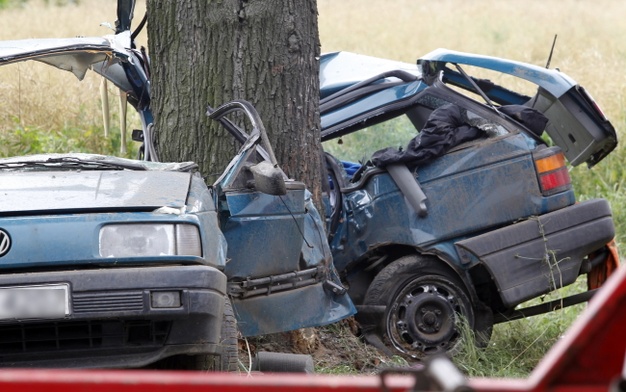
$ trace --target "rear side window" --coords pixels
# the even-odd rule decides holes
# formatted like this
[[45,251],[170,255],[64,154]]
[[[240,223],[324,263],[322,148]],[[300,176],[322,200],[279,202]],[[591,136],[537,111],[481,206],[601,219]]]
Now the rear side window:
[[342,161],[357,162],[363,163],[370,159],[371,155],[376,151],[388,147],[401,148],[405,148],[410,140],[418,135],[418,130],[406,115],[402,115],[384,122],[368,127],[359,130],[336,139],[329,140],[323,143],[324,150]]
[[[388,120],[359,130],[335,139],[330,140],[323,143],[324,150],[342,161],[357,162],[363,163],[370,159],[373,153],[379,150],[390,147],[398,149],[405,149],[411,140],[416,137],[423,128],[427,125],[433,111],[447,105],[454,105],[449,101],[430,94],[425,94],[412,106],[401,115]],[[463,121],[484,131],[481,138],[502,136],[509,132],[500,124],[483,117],[471,110],[462,109]]]

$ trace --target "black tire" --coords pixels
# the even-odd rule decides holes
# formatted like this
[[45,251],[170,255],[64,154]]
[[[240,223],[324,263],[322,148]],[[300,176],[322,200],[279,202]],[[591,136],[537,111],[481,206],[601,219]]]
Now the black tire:
[[470,329],[474,329],[474,314],[473,307],[462,281],[439,260],[415,255],[403,257],[391,263],[378,273],[367,290],[363,305],[386,305],[384,316],[375,330],[384,344],[394,352],[406,357],[420,359],[427,356],[445,353],[451,355],[458,351],[464,322]]
[[220,355],[210,354],[184,355],[178,355],[163,359],[156,364],[153,368],[161,369],[178,370],[222,371],[231,372],[238,371],[238,333],[237,324],[231,302],[228,298],[225,298],[223,318],[221,328],[221,337],[219,351]]
[[220,370],[225,371],[234,372],[239,370],[238,364],[239,360],[238,355],[238,337],[239,333],[236,319],[230,299],[225,298],[224,313],[222,322],[221,339],[221,350]]

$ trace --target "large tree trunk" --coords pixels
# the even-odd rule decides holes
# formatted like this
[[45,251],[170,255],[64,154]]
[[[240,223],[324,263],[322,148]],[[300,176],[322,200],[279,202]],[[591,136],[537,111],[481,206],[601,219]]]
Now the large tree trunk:
[[319,98],[318,62],[319,46],[316,0],[227,0],[217,1],[195,0],[147,0],[149,47],[152,64],[152,106],[156,119],[157,147],[162,161],[195,160],[210,183],[220,174],[238,145],[205,116],[207,104],[214,107],[233,99],[246,99],[256,106],[267,129],[279,163],[290,177],[305,181],[316,196],[320,195],[320,151],[318,106]]

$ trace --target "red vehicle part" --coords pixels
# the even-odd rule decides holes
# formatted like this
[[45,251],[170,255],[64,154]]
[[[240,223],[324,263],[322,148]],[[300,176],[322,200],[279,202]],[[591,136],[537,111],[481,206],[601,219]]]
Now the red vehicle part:
[[[158,392],[218,390],[222,392],[257,391],[314,392],[326,392],[337,391],[346,392],[428,390],[444,389],[459,391],[473,390],[486,392],[497,391],[521,392],[548,391],[571,392],[589,391],[626,390],[624,361],[626,352],[626,268],[618,268],[592,300],[587,309],[558,343],[550,351],[526,380],[482,379],[470,379],[464,385],[430,382],[428,367],[411,375],[385,374],[383,387],[381,376],[339,376],[288,374],[270,374],[247,377],[224,373],[207,373],[138,371],[38,370],[28,369],[0,370],[0,390],[4,392],[28,392],[32,391],[61,392],[87,391],[94,392]],[[441,369],[449,374],[448,381],[455,378],[452,369],[444,365]]]

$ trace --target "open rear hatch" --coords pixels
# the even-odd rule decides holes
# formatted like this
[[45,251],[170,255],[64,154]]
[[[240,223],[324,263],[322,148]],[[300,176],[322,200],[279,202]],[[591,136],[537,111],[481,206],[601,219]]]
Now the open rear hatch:
[[585,162],[591,168],[617,147],[617,138],[615,130],[591,96],[575,81],[560,71],[505,59],[451,51],[444,49],[438,49],[422,57],[418,62],[425,75],[433,75],[443,71],[443,82],[474,92],[475,86],[463,76],[460,65],[468,65],[506,74],[529,81],[537,86],[537,93],[531,97],[508,89],[489,80],[472,77],[475,83],[490,100],[501,105],[519,104],[529,106],[542,112],[549,120],[546,131],[551,138],[564,152],[569,162],[575,166]]

